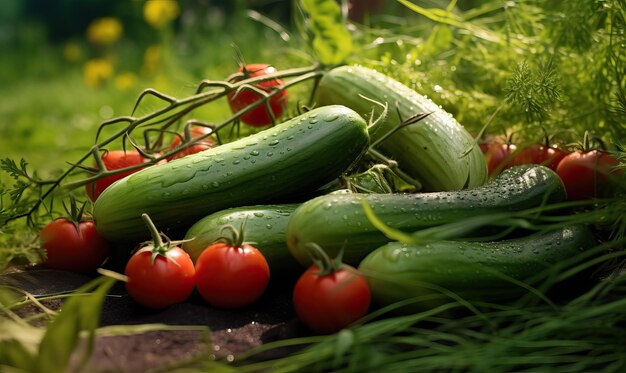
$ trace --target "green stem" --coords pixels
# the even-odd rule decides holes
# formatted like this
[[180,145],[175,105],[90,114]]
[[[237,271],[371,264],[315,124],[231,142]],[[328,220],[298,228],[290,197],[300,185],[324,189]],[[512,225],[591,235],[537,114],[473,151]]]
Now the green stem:
[[156,250],[161,250],[166,247],[165,246],[161,237],[161,235],[154,224],[147,213],[142,213],[141,217],[148,227],[149,230]]
[[306,249],[308,250],[312,260],[320,269],[319,275],[324,276],[329,275],[340,269],[342,265],[340,255],[333,260],[328,255],[318,244],[311,242],[305,245]]
[[229,224],[222,227],[220,233],[223,233],[224,231],[228,231],[231,233],[231,237],[227,237],[223,235],[219,238],[224,240],[227,244],[238,248],[243,245],[243,235],[241,232],[243,229],[243,225],[242,223],[241,231],[232,225]]

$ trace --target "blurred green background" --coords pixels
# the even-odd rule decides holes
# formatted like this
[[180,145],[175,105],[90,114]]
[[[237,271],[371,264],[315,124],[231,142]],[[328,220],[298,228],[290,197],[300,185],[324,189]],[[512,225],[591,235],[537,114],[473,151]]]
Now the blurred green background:
[[[260,14],[279,23],[289,23],[292,1],[126,0],[122,1],[84,0],[5,0],[0,3],[0,127],[0,157],[25,158],[36,169],[60,168],[76,154],[82,154],[93,143],[95,130],[99,123],[112,117],[130,114],[136,99],[143,89],[150,87],[178,97],[191,94],[202,79],[222,79],[237,69],[235,44],[247,62],[263,61],[283,68],[288,63],[280,49],[289,47],[278,33],[250,16]],[[220,113],[218,105],[213,112]]]

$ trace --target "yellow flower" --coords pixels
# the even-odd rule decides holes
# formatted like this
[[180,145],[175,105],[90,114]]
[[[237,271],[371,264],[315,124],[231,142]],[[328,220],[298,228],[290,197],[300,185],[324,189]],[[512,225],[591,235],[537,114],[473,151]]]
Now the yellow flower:
[[115,80],[115,86],[118,90],[123,91],[131,89],[136,85],[137,81],[137,79],[135,75],[131,72],[125,72],[118,75]]
[[143,69],[145,73],[150,74],[155,73],[158,68],[161,58],[161,46],[157,44],[148,47],[144,54],[144,60]]
[[91,87],[98,87],[111,77],[113,73],[113,67],[111,63],[105,59],[100,58],[96,58],[86,62],[84,68],[84,78],[87,85]]
[[98,45],[112,45],[120,38],[123,32],[123,27],[121,23],[117,18],[109,17],[105,17],[99,18],[91,22],[87,29],[87,39],[91,42]]
[[178,2],[175,0],[148,0],[144,5],[143,12],[144,20],[153,27],[159,29],[164,27],[170,23],[180,15],[180,8]]

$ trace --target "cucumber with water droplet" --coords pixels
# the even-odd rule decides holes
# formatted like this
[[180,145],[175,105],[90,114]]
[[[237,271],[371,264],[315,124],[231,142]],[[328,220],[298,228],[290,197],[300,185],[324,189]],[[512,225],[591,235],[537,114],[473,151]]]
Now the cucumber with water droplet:
[[455,301],[459,297],[466,301],[483,301],[493,303],[516,299],[529,290],[524,285],[537,286],[550,275],[556,275],[564,270],[566,261],[595,246],[596,242],[592,232],[583,225],[575,225],[514,239],[486,243],[462,241],[436,241],[424,244],[406,244],[398,242],[388,243],[369,254],[358,267],[368,280],[374,301],[379,305],[386,305],[411,298],[420,298],[412,305],[411,310],[425,310],[441,304]]
[[[373,104],[372,100],[388,105],[389,114],[374,127],[370,129],[371,142],[375,142],[398,126],[401,120],[405,121],[418,114],[431,113],[419,122],[404,127],[376,146],[383,154],[397,162],[401,170],[421,183],[424,191],[447,191],[480,186],[487,181],[487,168],[485,159],[479,147],[470,134],[461,124],[442,108],[429,99],[403,84],[375,70],[359,66],[340,66],[325,73],[319,83],[316,93],[316,102],[320,105],[330,105],[339,104],[352,108],[367,119],[373,114],[376,119],[382,111],[380,106]],[[396,115],[399,111],[401,118]]]
[[218,211],[201,219],[190,227],[185,236],[185,240],[190,240],[183,244],[182,248],[188,253],[194,262],[203,251],[207,247],[218,240],[226,233],[222,231],[224,226],[230,225],[238,229],[243,238],[244,242],[253,242],[255,247],[263,254],[269,265],[272,276],[293,273],[299,273],[299,265],[288,250],[286,242],[286,229],[290,216],[299,204],[279,204],[275,205],[267,205],[245,206]]
[[549,168],[539,165],[521,165],[507,169],[484,185],[474,188],[456,191],[406,194],[337,194],[318,197],[304,203],[294,211],[288,225],[287,240],[290,250],[296,259],[304,265],[310,265],[310,259],[307,247],[307,243],[316,243],[331,256],[336,256],[342,249],[344,262],[356,266],[369,252],[390,241],[384,234],[372,225],[364,212],[362,202],[366,200],[377,217],[389,227],[408,232],[413,232],[426,228],[453,222],[473,216],[516,211],[565,200],[565,189],[559,176]]
[[229,208],[248,205],[269,203],[292,196],[314,191],[340,176],[359,160],[369,144],[369,137],[365,120],[353,110],[343,106],[335,105],[315,109],[273,127],[230,143],[166,163],[149,167],[120,180],[105,190],[95,202],[93,214],[98,232],[111,241],[131,243],[146,239],[146,232],[141,216],[142,212],[148,214],[159,229],[167,233],[184,232],[194,223],[208,214]]

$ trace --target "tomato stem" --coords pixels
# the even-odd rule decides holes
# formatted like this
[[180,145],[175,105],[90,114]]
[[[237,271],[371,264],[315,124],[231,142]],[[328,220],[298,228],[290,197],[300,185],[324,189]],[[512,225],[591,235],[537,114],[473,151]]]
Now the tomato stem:
[[145,247],[145,250],[150,250],[152,254],[152,264],[155,260],[158,255],[165,255],[171,246],[171,242],[168,238],[167,243],[168,244],[164,244],[161,234],[157,229],[155,225],[150,218],[148,214],[142,213],[141,217],[147,225],[152,237],[152,249],[149,244]]
[[309,250],[309,253],[314,264],[320,268],[319,276],[324,276],[329,275],[342,268],[343,266],[342,259],[343,251],[340,252],[335,259],[331,259],[325,251],[316,243],[310,242],[304,246]]
[[[232,225],[228,224],[223,226],[220,231],[222,234],[218,239],[218,241],[223,241],[228,244],[235,247],[242,247],[243,243],[243,235],[242,233],[245,226],[245,219],[240,228],[238,229]],[[225,231],[229,231],[231,235],[230,237],[223,235],[224,230]]]

